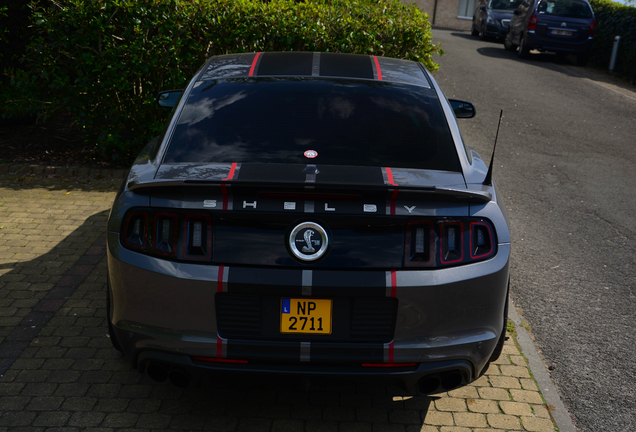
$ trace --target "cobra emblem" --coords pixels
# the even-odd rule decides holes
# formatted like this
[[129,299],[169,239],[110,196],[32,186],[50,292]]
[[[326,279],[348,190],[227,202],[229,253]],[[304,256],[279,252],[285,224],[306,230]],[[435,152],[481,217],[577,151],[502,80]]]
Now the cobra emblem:
[[308,252],[312,253],[316,251],[315,250],[311,244],[311,237],[316,233],[312,230],[307,230],[304,234],[304,239],[307,245],[302,248],[303,253],[304,252]]

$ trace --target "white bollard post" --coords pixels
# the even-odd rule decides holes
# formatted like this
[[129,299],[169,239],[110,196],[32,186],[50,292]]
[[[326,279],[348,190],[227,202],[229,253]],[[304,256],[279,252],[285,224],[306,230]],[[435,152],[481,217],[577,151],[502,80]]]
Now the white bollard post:
[[615,36],[611,56],[609,68],[610,71],[613,72],[615,68],[617,58],[617,54],[620,42],[621,37],[619,36]]

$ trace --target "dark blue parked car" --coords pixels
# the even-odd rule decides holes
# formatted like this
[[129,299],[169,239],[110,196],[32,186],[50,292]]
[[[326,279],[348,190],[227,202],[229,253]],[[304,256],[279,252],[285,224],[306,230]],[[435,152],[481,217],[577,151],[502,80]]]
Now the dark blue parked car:
[[509,30],[509,25],[515,11],[523,0],[479,0],[473,16],[472,29],[472,36],[478,36],[483,40],[491,38],[504,38],[507,34]]
[[590,4],[585,0],[524,0],[514,12],[514,16],[510,24],[510,29],[504,43],[506,49],[512,51],[519,49],[518,54],[521,59],[528,56],[531,49],[554,52],[562,55],[572,53],[577,55],[577,63],[584,66],[587,62],[596,30],[596,20]]

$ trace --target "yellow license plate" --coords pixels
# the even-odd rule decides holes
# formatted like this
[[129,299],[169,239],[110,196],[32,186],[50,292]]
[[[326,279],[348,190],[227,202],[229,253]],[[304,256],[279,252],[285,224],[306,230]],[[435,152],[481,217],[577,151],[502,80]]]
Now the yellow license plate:
[[281,324],[280,331],[284,334],[331,334],[332,310],[332,299],[281,298]]

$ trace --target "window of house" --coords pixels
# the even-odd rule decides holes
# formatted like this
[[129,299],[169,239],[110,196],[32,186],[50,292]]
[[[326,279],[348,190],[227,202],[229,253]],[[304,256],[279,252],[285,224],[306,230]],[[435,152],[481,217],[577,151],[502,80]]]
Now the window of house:
[[476,0],[460,0],[459,5],[458,18],[462,18],[473,19],[474,12],[476,5]]

